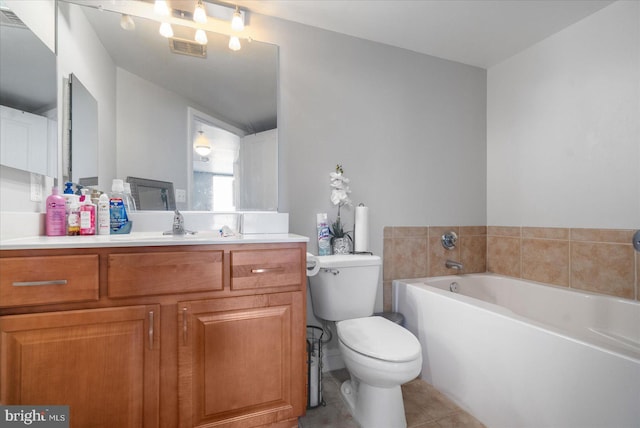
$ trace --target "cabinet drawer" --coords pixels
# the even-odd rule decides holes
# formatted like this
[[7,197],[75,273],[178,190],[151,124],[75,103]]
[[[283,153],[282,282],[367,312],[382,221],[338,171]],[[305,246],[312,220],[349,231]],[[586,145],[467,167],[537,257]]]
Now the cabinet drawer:
[[69,255],[64,256],[22,257],[0,259],[0,307],[23,306],[99,300],[99,260],[98,255]]
[[272,287],[301,287],[302,270],[301,253],[296,247],[287,249],[231,251],[231,290],[258,289]]
[[108,259],[108,295],[113,298],[194,292],[219,290],[223,290],[223,251],[197,251],[193,252],[130,253],[124,254],[109,254]]

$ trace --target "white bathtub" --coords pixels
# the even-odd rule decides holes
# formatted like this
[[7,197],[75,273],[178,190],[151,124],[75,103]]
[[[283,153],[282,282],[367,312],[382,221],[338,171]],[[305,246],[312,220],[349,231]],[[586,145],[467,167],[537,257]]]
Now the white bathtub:
[[[640,303],[611,297],[579,292],[491,274],[464,275],[393,281],[394,310],[404,314],[407,328],[419,338],[423,352],[422,378],[433,385],[490,428],[552,427],[565,428],[640,428]],[[457,283],[458,293],[449,291],[452,281]]]

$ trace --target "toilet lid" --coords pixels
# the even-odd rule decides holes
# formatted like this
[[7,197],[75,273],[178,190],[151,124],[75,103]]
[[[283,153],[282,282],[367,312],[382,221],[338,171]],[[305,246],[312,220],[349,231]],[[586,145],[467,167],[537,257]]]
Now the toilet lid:
[[375,316],[341,321],[337,323],[337,331],[339,339],[348,347],[361,354],[385,361],[396,362],[412,361],[421,355],[421,346],[416,337],[408,330],[382,317]]

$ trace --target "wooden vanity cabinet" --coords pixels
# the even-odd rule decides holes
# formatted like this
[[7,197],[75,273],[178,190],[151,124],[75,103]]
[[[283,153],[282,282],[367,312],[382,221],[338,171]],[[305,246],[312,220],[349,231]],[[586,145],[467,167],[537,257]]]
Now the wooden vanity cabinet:
[[300,374],[305,372],[304,361],[300,356],[304,354],[305,321],[299,308],[304,305],[302,292],[293,292],[185,302],[179,305],[183,327],[179,348],[179,379],[180,427],[212,427],[216,426],[249,427],[280,423],[284,426],[297,426],[297,416],[304,412],[305,398],[304,382],[300,378]]
[[0,317],[0,402],[4,404],[68,405],[71,427],[158,427],[158,399],[160,348],[159,339],[158,306],[144,306],[53,312]]
[[[283,427],[297,427],[297,418],[304,414],[306,402],[306,361],[305,342],[306,300],[304,263],[307,244],[303,242],[290,243],[41,250],[0,250],[0,404],[70,404],[71,427]],[[83,270],[55,268],[61,260],[68,266],[81,261]],[[61,272],[69,273],[64,284],[49,284],[49,279],[59,280]],[[15,283],[31,282],[31,286],[19,287]]]

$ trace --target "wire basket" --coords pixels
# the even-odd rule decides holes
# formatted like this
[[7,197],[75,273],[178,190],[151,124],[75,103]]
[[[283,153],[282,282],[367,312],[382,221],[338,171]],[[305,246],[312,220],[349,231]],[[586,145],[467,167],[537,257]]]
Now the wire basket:
[[324,332],[322,328],[314,326],[307,326],[306,330],[308,377],[307,409],[315,408],[321,405],[325,405],[322,395],[322,339]]

